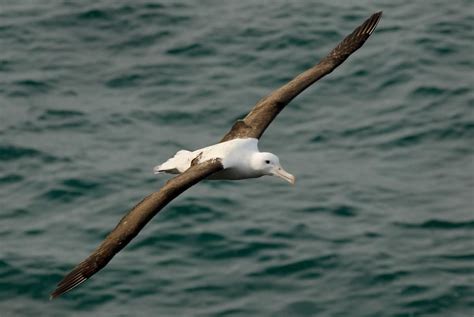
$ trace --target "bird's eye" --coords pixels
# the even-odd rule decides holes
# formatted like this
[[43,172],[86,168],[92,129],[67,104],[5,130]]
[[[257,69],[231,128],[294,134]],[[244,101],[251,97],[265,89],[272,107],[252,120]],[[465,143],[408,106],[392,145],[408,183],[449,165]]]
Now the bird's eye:
[[270,164],[270,160],[265,160],[266,165],[267,164]]

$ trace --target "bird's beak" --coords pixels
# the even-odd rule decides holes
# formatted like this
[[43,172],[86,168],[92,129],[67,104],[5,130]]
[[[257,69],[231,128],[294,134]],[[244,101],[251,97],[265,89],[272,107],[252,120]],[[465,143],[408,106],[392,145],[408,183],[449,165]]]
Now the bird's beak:
[[278,167],[276,167],[273,171],[273,175],[281,178],[287,181],[293,185],[295,184],[296,178],[296,177],[286,171],[280,166]]

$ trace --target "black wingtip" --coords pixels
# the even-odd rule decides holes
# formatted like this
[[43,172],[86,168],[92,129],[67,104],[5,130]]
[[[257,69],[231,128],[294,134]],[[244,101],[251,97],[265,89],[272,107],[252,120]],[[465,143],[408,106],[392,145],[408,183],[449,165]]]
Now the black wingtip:
[[368,34],[372,34],[375,29],[377,26],[383,14],[383,11],[379,11],[375,13],[368,19],[367,23],[368,22],[370,21],[371,22],[367,24],[370,25],[370,26]]
[[54,299],[71,290],[78,286],[87,280],[91,270],[90,265],[87,261],[84,261],[75,268],[58,283],[56,288],[50,295],[50,300]]
[[354,52],[362,46],[371,35],[374,31],[378,24],[380,20],[382,15],[382,10],[373,14],[353,31],[353,32],[344,38],[330,53],[325,60],[331,63],[335,67],[340,64]]
[[71,279],[73,278],[68,279],[67,277],[61,281],[58,285],[56,289],[50,294],[50,300],[52,300],[56,298],[78,286],[87,280],[88,279],[82,276],[78,277],[75,278],[77,279]]
[[373,32],[377,26],[380,20],[383,13],[384,12],[380,11],[373,14],[358,27],[351,35],[354,36],[356,35],[359,36],[363,35],[370,36]]

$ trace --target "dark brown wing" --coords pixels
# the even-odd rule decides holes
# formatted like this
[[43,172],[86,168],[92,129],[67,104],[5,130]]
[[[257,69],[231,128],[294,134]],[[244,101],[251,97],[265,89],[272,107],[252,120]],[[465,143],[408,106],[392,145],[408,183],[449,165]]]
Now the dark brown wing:
[[123,217],[115,228],[92,254],[77,266],[60,282],[55,290],[51,294],[51,299],[57,297],[79,285],[103,268],[119,251],[125,247],[156,214],[172,200],[196,183],[214,173],[223,169],[222,163],[220,159],[215,159],[193,165],[185,172],[171,179],[157,192],[152,193],[135,206],[128,214]]
[[305,89],[324,76],[331,72],[342,63],[354,52],[363,45],[375,29],[382,15],[382,12],[376,12],[342,41],[325,57],[316,65],[302,73],[286,84],[273,92],[259,101],[245,118],[236,122],[231,129],[223,138],[220,142],[231,140],[237,138],[260,138],[263,133],[268,126],[278,114],[288,103]]

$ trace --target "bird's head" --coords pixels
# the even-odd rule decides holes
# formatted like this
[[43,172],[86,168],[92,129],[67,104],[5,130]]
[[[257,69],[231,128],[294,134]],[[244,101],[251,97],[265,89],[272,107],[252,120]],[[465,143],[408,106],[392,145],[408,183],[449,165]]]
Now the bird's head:
[[271,153],[262,152],[260,153],[256,153],[252,158],[252,165],[254,169],[262,173],[262,175],[271,175],[279,177],[287,181],[292,184],[295,184],[296,177],[284,170],[280,164],[279,159],[277,156]]

